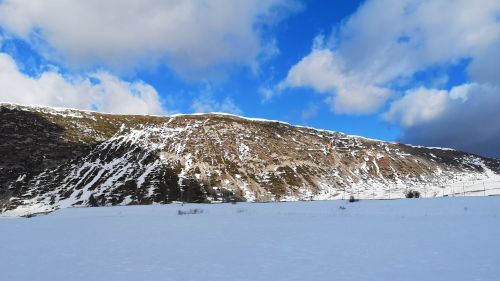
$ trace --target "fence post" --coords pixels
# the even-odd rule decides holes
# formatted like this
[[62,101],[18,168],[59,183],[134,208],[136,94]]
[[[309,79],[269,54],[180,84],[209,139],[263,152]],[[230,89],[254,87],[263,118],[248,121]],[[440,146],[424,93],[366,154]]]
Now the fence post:
[[485,185],[484,181],[482,182],[483,186],[483,196],[486,196],[486,192]]

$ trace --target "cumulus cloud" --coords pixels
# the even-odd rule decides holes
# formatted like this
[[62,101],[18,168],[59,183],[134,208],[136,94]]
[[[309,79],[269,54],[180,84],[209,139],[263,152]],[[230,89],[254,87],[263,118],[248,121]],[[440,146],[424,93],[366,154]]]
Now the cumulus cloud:
[[309,87],[320,93],[329,93],[333,95],[328,100],[332,110],[338,113],[369,113],[374,111],[380,107],[388,98],[391,94],[390,90],[371,84],[363,78],[354,73],[347,73],[345,70],[345,64],[340,57],[330,50],[326,49],[313,49],[313,51],[291,68],[285,80],[278,84],[277,89],[281,90],[292,87]]
[[124,81],[106,72],[91,73],[88,77],[64,75],[55,70],[43,72],[37,77],[30,77],[21,72],[13,58],[4,53],[0,53],[0,101],[6,102],[64,107],[92,110],[114,113],[157,114],[164,112],[157,92],[153,87],[140,81],[132,82]]
[[5,0],[0,2],[0,23],[7,31],[33,44],[46,56],[68,61],[74,65],[102,65],[118,69],[149,66],[156,64],[166,64],[185,77],[194,78],[215,74],[223,68],[233,65],[245,65],[257,69],[258,59],[277,52],[274,42],[272,38],[263,39],[261,26],[271,25],[280,20],[289,11],[296,9],[298,5],[290,0],[256,0],[244,1],[222,0],[207,1],[187,0],[183,1],[171,0],[164,1],[152,0],[139,1],[125,0],[112,0],[108,1],[90,0],[85,1],[73,0],[62,1],[54,0],[35,2],[28,0]]
[[388,112],[383,115],[386,120],[398,123],[403,127],[407,128],[416,124],[432,120],[441,114],[446,106],[450,96],[447,91],[443,90],[421,88],[409,90],[404,97],[392,103],[392,104]]
[[[384,119],[390,122],[397,123],[404,128],[407,128],[437,119],[449,108],[457,104],[465,104],[469,98],[470,93],[473,92],[477,95],[486,92],[493,92],[497,89],[484,85],[467,83],[462,85],[456,86],[449,91],[445,90],[430,89],[422,87],[415,89],[408,90],[406,94],[401,98],[392,103],[389,110],[383,114]],[[471,98],[478,99],[473,94]],[[482,113],[476,112],[476,116]]]
[[[400,138],[401,142],[426,145],[451,147],[461,150],[494,157],[500,157],[500,127],[498,121],[500,117],[500,89],[497,85],[474,84],[465,84],[455,87],[449,91],[438,91],[426,89],[420,89],[407,95],[400,100],[395,102],[385,117],[390,121],[400,123],[404,129]],[[422,102],[432,100],[428,103]],[[430,107],[425,109],[426,105]]]
[[473,60],[484,54],[483,50],[489,46],[496,45],[500,39],[499,24],[496,16],[500,8],[500,2],[493,0],[472,1],[465,0],[423,1],[407,0],[401,1],[383,0],[367,1],[336,33],[338,51],[354,70],[362,71],[371,77],[374,83],[384,83],[399,77],[410,76],[418,71],[437,64],[448,64],[465,57],[471,57]]
[[[452,64],[463,58],[471,58],[472,62],[469,71],[472,77],[488,77],[492,80],[499,64],[480,63],[486,57],[498,61],[497,51],[500,47],[500,24],[496,16],[500,10],[500,2],[492,0],[476,1],[472,2],[467,0],[423,1],[406,0],[402,1],[384,0],[373,0],[367,2],[343,24],[335,30],[325,44],[316,38],[311,52],[290,69],[287,77],[283,83],[289,87],[297,87],[308,86],[317,91],[331,93],[333,102],[338,98],[340,103],[352,107],[346,110],[334,105],[333,109],[338,112],[364,112],[369,113],[379,108],[389,96],[386,87],[397,80],[410,77],[418,71],[424,70],[430,66]],[[343,101],[353,99],[353,103]],[[318,76],[320,70],[323,74]]]

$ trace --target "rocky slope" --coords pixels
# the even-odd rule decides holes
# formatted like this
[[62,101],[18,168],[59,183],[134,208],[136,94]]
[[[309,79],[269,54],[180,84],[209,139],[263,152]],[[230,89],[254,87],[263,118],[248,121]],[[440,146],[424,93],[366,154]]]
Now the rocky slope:
[[[465,186],[472,187],[467,194],[481,191],[481,195],[487,193],[484,184],[488,185],[488,194],[496,194],[495,186],[500,185],[500,160],[485,158],[449,149],[419,147],[373,140],[339,133],[289,125],[281,122],[251,119],[222,114],[155,116],[114,115],[65,109],[0,104],[0,209],[3,215],[24,215],[73,206],[98,206],[164,203],[176,201],[205,202],[341,199],[352,196],[359,198],[403,198],[408,190],[417,190],[427,197],[466,193]],[[483,183],[479,189],[472,186]]]

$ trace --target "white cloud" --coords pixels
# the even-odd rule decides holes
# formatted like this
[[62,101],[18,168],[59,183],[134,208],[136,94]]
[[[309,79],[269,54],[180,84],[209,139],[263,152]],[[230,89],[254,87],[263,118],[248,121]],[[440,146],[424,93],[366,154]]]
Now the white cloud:
[[500,127],[498,121],[500,117],[500,86],[481,84],[465,84],[453,88],[449,91],[439,91],[423,89],[408,94],[400,100],[395,102],[385,117],[390,121],[400,123],[404,128],[400,141],[407,143],[413,143],[432,146],[443,146],[495,157],[500,157]]
[[498,46],[500,38],[500,24],[496,18],[496,14],[500,11],[500,2],[493,0],[470,1],[466,0],[421,1],[409,0],[399,1],[387,0],[368,1],[335,33],[336,51],[349,63],[350,71],[362,72],[375,83],[385,83],[402,76],[409,76],[416,72],[432,65],[452,63],[461,58],[470,58],[474,60],[484,54],[484,48],[494,45]]
[[201,90],[198,96],[192,101],[191,105],[191,109],[196,113],[200,113],[221,112],[233,114],[237,115],[241,115],[243,112],[234,102],[231,98],[227,97],[220,101],[216,100],[214,97],[211,85],[210,84],[206,84],[204,89]]
[[76,108],[81,109],[89,109],[114,113],[154,114],[158,114],[163,112],[158,94],[152,86],[139,81],[131,83],[120,79],[108,73],[102,72],[92,73],[88,77],[74,76],[65,76],[55,70],[43,72],[37,77],[30,77],[20,72],[14,60],[8,55],[0,52],[0,101],[7,102]]
[[220,107],[220,111],[223,112],[230,113],[238,115],[241,115],[243,112],[234,102],[232,99],[228,98],[225,98]]
[[108,73],[96,73],[90,76],[99,80],[99,83],[90,87],[89,90],[89,94],[94,98],[93,105],[100,111],[125,113],[148,114],[159,114],[163,112],[158,93],[152,86],[140,81],[130,83]]
[[309,87],[313,89],[317,92],[331,94],[327,100],[331,106],[332,110],[338,113],[370,113],[378,109],[391,96],[391,91],[385,88],[374,85],[365,80],[361,77],[354,73],[349,73],[345,71],[345,64],[342,59],[329,49],[313,49],[313,51],[291,68],[285,80],[278,84],[277,89],[279,91],[287,88],[296,87]]
[[423,123],[434,120],[442,114],[452,101],[460,99],[462,103],[466,101],[471,87],[476,87],[476,85],[469,84],[465,84],[453,88],[449,91],[423,88],[411,89],[401,98],[392,103],[388,112],[383,114],[384,119],[391,122],[399,123],[402,127],[407,128]]
[[219,69],[233,65],[246,65],[256,69],[258,63],[258,59],[277,52],[273,39],[263,40],[261,26],[271,25],[280,20],[286,12],[296,9],[298,5],[290,0],[254,0],[244,1],[222,0],[207,1],[189,0],[146,0],[142,1],[124,0],[88,0],[84,1],[74,0],[48,0],[41,2],[35,2],[28,0],[5,0],[0,2],[0,24],[13,34],[30,42],[42,51],[47,56],[67,60],[74,65],[84,64],[109,66],[118,69],[149,66],[157,64],[167,64],[183,76],[190,78],[218,74]]
[[260,95],[262,99],[262,102],[265,103],[271,101],[273,97],[277,95],[278,93],[275,88],[261,87],[257,90]]
[[354,14],[340,26],[335,29],[326,41],[321,37],[315,38],[312,51],[291,68],[286,78],[280,85],[287,87],[309,87],[318,92],[330,93],[329,101],[333,104],[332,110],[339,113],[370,113],[380,108],[390,96],[388,88],[391,83],[405,81],[411,85],[411,76],[418,71],[422,71],[429,67],[452,64],[461,59],[468,58],[472,60],[468,71],[473,81],[492,83],[500,69],[500,23],[497,16],[500,11],[500,2],[495,0],[470,1],[466,0],[423,1],[409,0],[397,1],[391,0],[369,0]]
[[308,120],[312,118],[317,115],[319,110],[319,106],[318,105],[310,102],[306,109],[304,109],[301,113],[301,120],[304,121]]

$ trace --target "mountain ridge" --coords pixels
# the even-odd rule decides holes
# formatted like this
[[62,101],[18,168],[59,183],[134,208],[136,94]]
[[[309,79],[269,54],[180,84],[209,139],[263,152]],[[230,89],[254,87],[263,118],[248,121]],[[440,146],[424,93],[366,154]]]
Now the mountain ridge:
[[[0,208],[4,215],[51,211],[60,208],[80,206],[98,206],[178,202],[276,201],[338,199],[349,197],[386,199],[404,197],[408,190],[418,190],[426,197],[456,195],[460,182],[465,195],[464,182],[482,182],[493,188],[487,194],[496,194],[497,179],[500,173],[500,160],[444,148],[429,148],[375,140],[331,131],[291,125],[285,122],[245,117],[220,113],[163,116],[147,115],[121,115],[80,110],[0,103],[2,142],[0,150],[5,156],[0,162]],[[480,189],[471,185],[470,193],[478,193]]]

